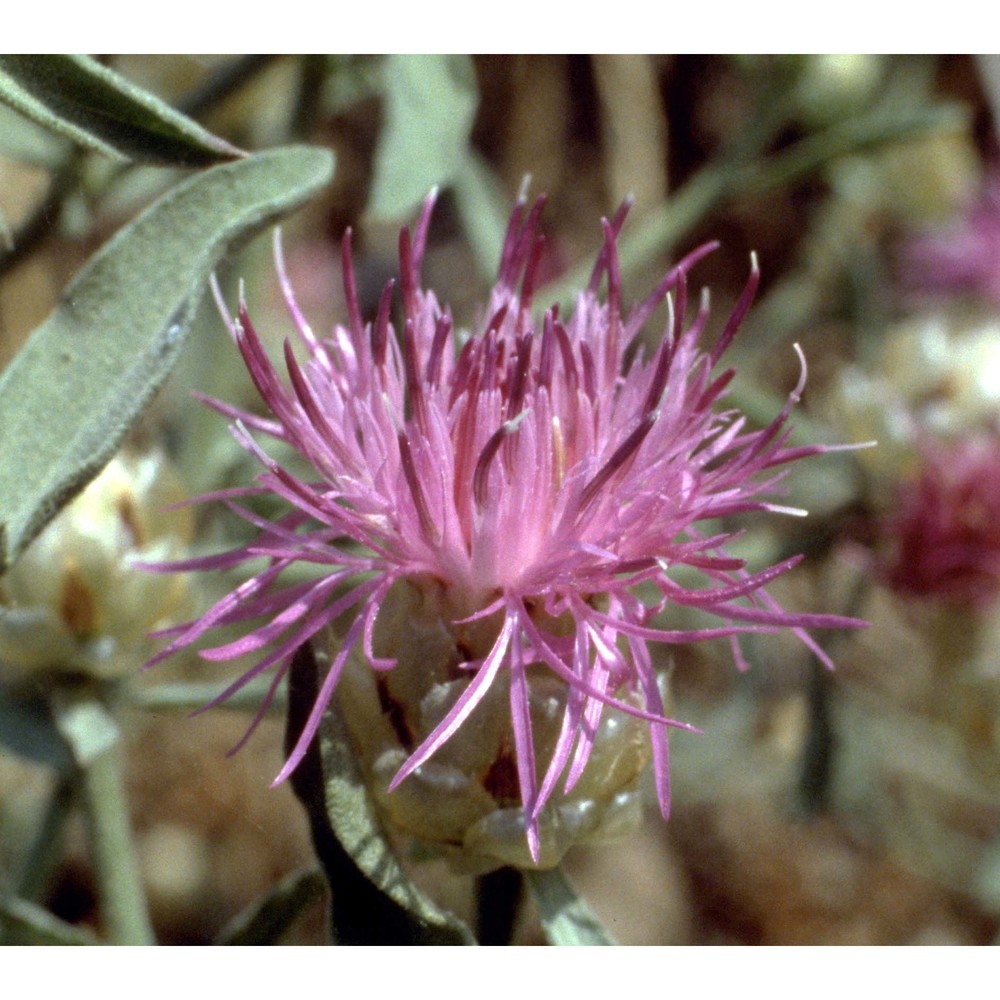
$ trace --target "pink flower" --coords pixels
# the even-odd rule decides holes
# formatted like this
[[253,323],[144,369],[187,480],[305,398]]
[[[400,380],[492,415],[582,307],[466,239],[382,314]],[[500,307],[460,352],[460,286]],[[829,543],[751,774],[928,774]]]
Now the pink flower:
[[923,464],[916,479],[901,489],[896,511],[887,524],[893,551],[882,572],[887,583],[901,593],[917,597],[935,597],[957,604],[978,607],[994,601],[1000,591],[1000,432],[985,431],[946,443],[928,440],[922,444]]
[[906,249],[903,276],[908,287],[921,294],[934,293],[954,294],[971,293],[993,303],[1000,303],[1000,174],[988,181],[981,196],[970,204],[962,215],[944,230],[927,234],[913,240]]
[[[277,248],[277,268],[305,362],[285,342],[286,381],[274,370],[242,304],[231,332],[272,419],[263,419],[214,400],[210,404],[233,420],[232,435],[263,467],[255,487],[212,494],[260,530],[254,543],[171,567],[178,570],[230,569],[264,557],[267,564],[198,619],[178,628],[157,661],[197,641],[213,628],[260,619],[242,638],[200,652],[206,660],[224,660],[269,647],[261,661],[220,695],[216,704],[268,669],[275,669],[274,690],[295,650],[348,610],[355,613],[303,731],[276,782],[286,777],[304,757],[352,649],[360,648],[375,672],[391,670],[395,662],[377,657],[372,642],[380,607],[396,581],[435,581],[454,622],[490,624],[486,647],[458,668],[470,678],[463,694],[395,775],[396,788],[464,725],[501,671],[508,671],[512,736],[529,845],[537,861],[539,815],[563,775],[571,788],[585,768],[602,711],[610,705],[648,721],[658,797],[665,818],[669,809],[668,727],[693,728],[667,718],[648,642],[675,644],[728,637],[741,670],[738,634],[791,628],[827,663],[804,629],[860,625],[850,618],[785,612],[763,588],[798,563],[797,557],[752,573],[725,548],[736,535],[700,524],[750,512],[805,513],[770,502],[787,463],[828,449],[788,446],[787,421],[806,374],[768,428],[753,431],[737,411],[716,409],[735,372],[712,373],[750,306],[759,279],[755,262],[742,297],[710,352],[698,350],[709,313],[706,292],[692,320],[688,314],[687,274],[714,246],[702,246],[679,263],[638,307],[624,311],[616,243],[628,206],[603,225],[605,239],[590,282],[566,320],[553,305],[537,323],[531,308],[542,240],[535,235],[544,200],[515,206],[504,244],[497,282],[476,333],[456,336],[451,315],[419,281],[434,199],[428,198],[414,231],[400,234],[401,332],[389,322],[394,286],[385,287],[375,322],[366,324],[359,312],[348,231],[342,249],[348,320],[325,340],[317,339],[298,309]],[[560,736],[540,776],[531,729],[528,666],[542,663],[569,687]],[[307,483],[269,458],[255,437],[276,438],[295,448],[313,468],[316,479]],[[262,493],[285,500],[289,513],[270,523],[239,504],[239,497]],[[645,347],[638,336],[668,293],[671,320],[657,347]],[[699,609],[718,621],[674,630],[658,616],[676,607]],[[315,577],[281,587],[282,571],[304,562],[321,570]],[[607,302],[597,296],[606,275]]]

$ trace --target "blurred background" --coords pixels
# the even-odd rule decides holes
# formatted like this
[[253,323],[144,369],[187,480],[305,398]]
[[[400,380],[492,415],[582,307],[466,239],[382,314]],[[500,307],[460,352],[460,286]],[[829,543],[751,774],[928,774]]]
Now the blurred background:
[[[809,383],[794,422],[801,442],[879,442],[878,448],[809,459],[788,478],[789,503],[810,509],[809,518],[748,521],[742,551],[757,567],[805,551],[807,562],[773,589],[787,609],[857,615],[872,622],[866,633],[816,636],[838,665],[830,674],[793,637],[763,636],[745,646],[752,671],[739,675],[724,642],[671,651],[673,714],[705,731],[673,736],[674,816],[664,825],[655,810],[629,840],[572,851],[566,867],[573,882],[623,944],[987,944],[1000,934],[1000,184],[997,172],[1000,58],[844,56],[106,57],[108,65],[246,150],[303,141],[335,150],[334,184],[282,226],[287,265],[301,305],[317,332],[345,316],[339,281],[340,238],[351,225],[366,318],[395,268],[396,238],[432,185],[442,189],[423,276],[464,327],[472,326],[496,268],[506,215],[521,186],[547,195],[543,301],[571,302],[602,242],[600,222],[629,194],[636,200],[621,240],[626,300],[640,300],[675,258],[710,238],[722,245],[695,270],[694,281],[711,287],[715,334],[744,286],[755,251],[763,274],[757,301],[728,357],[739,371],[730,400],[762,423],[772,418],[799,377],[796,342],[809,360]],[[50,661],[126,682],[121,708],[129,806],[156,935],[162,943],[207,943],[313,857],[306,816],[288,786],[268,787],[283,762],[280,710],[232,757],[252,713],[240,703],[189,716],[238,671],[180,659],[140,675],[149,627],[190,616],[225,591],[226,581],[139,581],[123,567],[123,550],[151,559],[220,549],[240,527],[211,505],[162,515],[163,502],[250,480],[253,471],[219,415],[191,402],[193,389],[253,409],[256,396],[217,313],[206,300],[181,362],[90,504],[53,523],[0,586],[0,891],[31,897],[75,927],[100,924],[84,820],[65,772],[26,722]],[[0,365],[8,363],[92,251],[178,178],[175,170],[117,164],[42,135],[3,108],[0,129]],[[231,304],[242,278],[258,330],[275,350],[291,329],[277,290],[268,234],[229,258],[220,279]],[[469,882],[432,860],[416,876],[435,897],[462,914],[472,908]],[[283,938],[292,944],[323,941],[323,903],[314,899]],[[526,905],[516,940],[541,944],[536,918]],[[15,453],[0,427],[0,462]]]

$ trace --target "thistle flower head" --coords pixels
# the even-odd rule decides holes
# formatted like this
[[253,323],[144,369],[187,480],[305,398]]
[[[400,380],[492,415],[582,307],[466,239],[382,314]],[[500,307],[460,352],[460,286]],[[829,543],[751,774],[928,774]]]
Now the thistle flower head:
[[[399,287],[386,285],[374,321],[365,323],[359,307],[348,232],[342,254],[348,320],[324,340],[314,335],[297,305],[276,247],[279,276],[299,344],[284,343],[284,376],[271,363],[243,305],[229,328],[271,417],[262,419],[217,401],[209,403],[233,420],[232,435],[263,467],[255,486],[214,494],[260,531],[253,543],[174,568],[228,570],[263,558],[263,566],[198,619],[177,629],[157,660],[197,641],[214,628],[264,618],[241,638],[200,652],[208,660],[224,660],[267,648],[259,662],[220,696],[219,701],[271,668],[279,681],[295,649],[350,612],[349,624],[322,680],[314,708],[278,779],[288,776],[305,754],[349,658],[360,653],[374,672],[391,672],[397,663],[375,641],[381,607],[403,580],[432,593],[459,655],[449,670],[462,689],[395,773],[390,792],[426,763],[464,728],[492,687],[509,692],[509,731],[528,844],[537,861],[539,817],[562,780],[565,791],[581,780],[609,705],[647,723],[658,796],[664,817],[669,806],[668,728],[684,725],[668,718],[649,646],[729,638],[739,667],[738,634],[792,628],[825,661],[804,629],[858,624],[834,616],[787,613],[763,589],[799,561],[796,557],[753,572],[726,550],[733,535],[705,525],[733,515],[759,512],[804,513],[770,501],[787,463],[827,449],[789,446],[787,421],[806,374],[769,427],[753,430],[739,412],[718,408],[734,372],[714,370],[750,305],[759,279],[755,260],[743,294],[710,351],[699,346],[710,315],[707,292],[689,309],[688,273],[714,247],[705,245],[684,258],[637,307],[624,309],[616,243],[628,206],[603,225],[603,244],[590,280],[568,317],[555,306],[537,314],[533,301],[542,240],[536,235],[543,202],[517,204],[510,219],[495,287],[474,333],[457,333],[450,311],[419,281],[434,197],[430,197],[412,231],[401,233]],[[550,754],[539,760],[533,735],[531,679],[541,670],[566,690]],[[295,448],[315,471],[309,482],[273,460],[257,440],[270,437]],[[263,520],[239,501],[259,493],[281,497],[289,512],[274,521]],[[710,617],[696,627],[674,628],[659,615],[673,608],[699,609]],[[652,348],[639,336],[664,299],[668,304],[667,330]],[[282,586],[285,569],[311,563],[317,574]],[[395,295],[402,299],[402,328],[389,320]]]
[[921,446],[922,464],[917,475],[901,488],[896,510],[887,527],[893,550],[883,569],[888,584],[901,593],[922,598],[938,598],[952,604],[980,607],[994,601],[1000,591],[1000,433],[994,430],[981,430],[947,442],[926,439]]

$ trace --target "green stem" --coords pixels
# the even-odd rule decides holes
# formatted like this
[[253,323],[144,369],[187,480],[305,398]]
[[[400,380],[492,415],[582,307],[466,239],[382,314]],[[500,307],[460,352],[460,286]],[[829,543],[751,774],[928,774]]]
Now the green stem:
[[293,872],[286,876],[261,900],[257,901],[230,921],[223,929],[215,943],[228,946],[271,945],[280,943],[289,930],[304,912],[327,894],[327,882],[323,874],[316,867]]
[[761,163],[748,166],[738,185],[740,190],[749,193],[760,194],[801,180],[839,158],[864,152],[931,132],[957,128],[966,120],[967,114],[962,108],[946,104],[927,107],[877,108],[867,115],[841,121],[823,131],[809,135]]
[[[160,684],[134,690],[129,693],[129,699],[132,706],[148,710],[175,710],[192,712],[203,708],[219,695],[220,684],[211,682],[180,682]],[[259,682],[251,682],[220,704],[217,708],[241,711],[256,711],[270,687],[270,680],[264,679]],[[271,713],[283,712],[287,705],[287,695],[283,685],[274,696],[269,707]]]
[[217,69],[192,93],[181,99],[177,105],[179,110],[190,117],[197,117],[206,113],[229,97],[271,64],[277,57],[273,55],[245,55],[224,64]]
[[[11,898],[28,907],[33,906],[43,895],[59,852],[62,831],[73,804],[76,783],[71,775],[60,775],[49,802],[40,827],[20,867],[20,871],[14,882],[14,890]],[[32,943],[31,935],[26,936],[23,921],[14,919],[7,913],[7,919],[0,922],[0,945],[15,945]]]
[[830,679],[826,668],[817,662],[811,662],[807,698],[809,723],[802,755],[802,762],[798,788],[801,807],[805,817],[812,818],[822,813],[827,807],[836,743],[836,738],[831,718],[830,699]]
[[289,133],[292,140],[307,141],[311,134],[321,108],[323,88],[326,80],[328,69],[328,61],[326,55],[306,55],[300,56],[298,90],[291,122],[289,126]]
[[109,938],[114,945],[150,945],[155,943],[144,891],[138,859],[135,851],[124,784],[123,760],[119,747],[116,743],[91,760],[80,772],[92,844],[93,858],[103,916]]
[[603,926],[582,897],[578,895],[559,867],[550,870],[525,872],[526,882],[531,891],[546,938],[552,946],[614,946],[617,942]]
[[58,856],[64,827],[76,797],[76,783],[71,773],[59,776],[36,837],[23,863],[17,883],[17,896],[23,900],[37,901],[42,897]]
[[0,246],[4,252],[11,252],[15,246],[14,235],[2,213],[0,213]]
[[[811,658],[807,698],[809,721],[802,757],[802,762],[798,785],[799,801],[805,817],[811,818],[821,814],[827,807],[837,761],[839,739],[831,704],[832,682],[830,673],[817,659]],[[866,574],[858,573],[842,613],[850,617],[857,617],[861,612],[871,584]],[[835,649],[844,642],[849,632],[842,630],[832,634],[826,645],[829,653],[835,656]]]

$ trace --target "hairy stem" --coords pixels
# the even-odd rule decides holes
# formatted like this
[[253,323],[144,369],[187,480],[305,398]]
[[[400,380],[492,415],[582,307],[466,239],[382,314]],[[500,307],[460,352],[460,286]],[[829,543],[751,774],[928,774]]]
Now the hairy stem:
[[103,917],[111,943],[122,945],[155,945],[138,860],[134,845],[124,784],[123,762],[120,748],[116,743],[91,760],[81,771],[84,800],[90,831],[94,863]]

